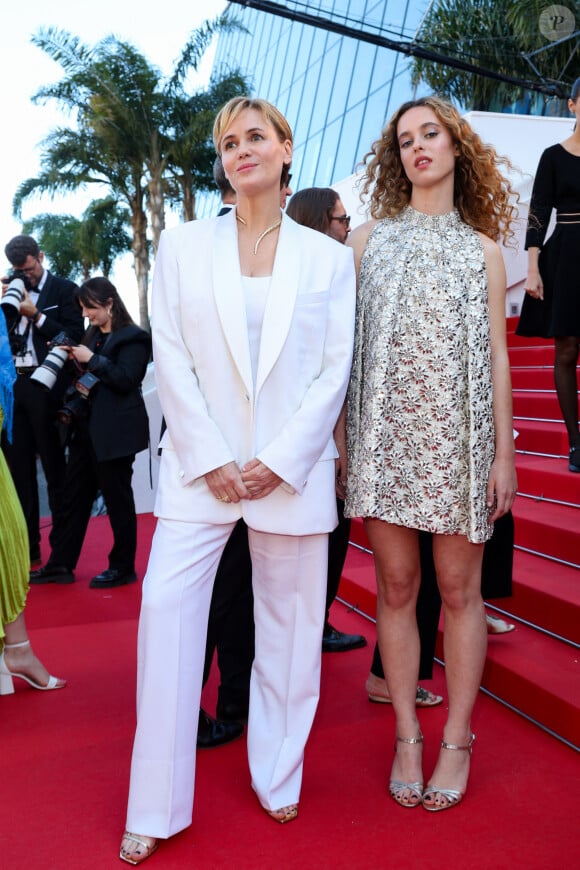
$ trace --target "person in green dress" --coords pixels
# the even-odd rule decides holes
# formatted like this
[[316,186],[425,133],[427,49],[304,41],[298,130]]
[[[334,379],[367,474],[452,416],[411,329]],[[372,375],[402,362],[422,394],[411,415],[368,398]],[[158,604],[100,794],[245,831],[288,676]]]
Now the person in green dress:
[[[30,561],[27,528],[20,504],[4,455],[0,450],[0,695],[12,694],[14,690],[13,677],[20,678],[34,688],[45,691],[65,687],[66,680],[52,676],[33,652],[27,632],[24,612],[28,588],[29,565]],[[11,436],[13,397],[13,386],[16,376],[11,353],[4,315],[0,313],[0,431],[5,427],[9,440]]]

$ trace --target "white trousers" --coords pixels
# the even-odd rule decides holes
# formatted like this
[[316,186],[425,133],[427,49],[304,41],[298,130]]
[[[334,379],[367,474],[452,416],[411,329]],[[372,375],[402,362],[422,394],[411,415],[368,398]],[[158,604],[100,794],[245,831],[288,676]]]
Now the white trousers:
[[[133,753],[126,829],[139,834],[167,838],[191,824],[194,790],[197,730],[209,609],[217,565],[233,526],[185,523],[159,519],[157,524],[143,588],[138,640],[137,725]],[[272,810],[298,802],[301,788],[304,750],[316,710],[319,694],[322,632],[325,612],[328,534],[300,537],[269,534],[249,529],[256,634],[254,663],[251,677],[248,728],[248,753],[252,785],[262,806]]]

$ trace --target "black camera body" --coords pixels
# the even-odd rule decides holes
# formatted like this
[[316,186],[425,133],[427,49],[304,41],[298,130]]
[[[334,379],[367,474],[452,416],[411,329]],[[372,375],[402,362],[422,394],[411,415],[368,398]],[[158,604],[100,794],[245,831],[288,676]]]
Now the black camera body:
[[27,336],[16,332],[12,328],[9,333],[9,341],[11,353],[14,358],[19,357],[24,358],[28,350]]
[[15,279],[22,281],[27,292],[31,292],[35,289],[31,283],[29,278],[25,271],[18,269],[13,269],[8,276],[9,280],[8,288]]
[[80,418],[88,416],[90,405],[91,390],[99,382],[99,378],[91,372],[87,371],[77,378],[65,393],[65,402],[58,412],[57,417],[61,423],[70,424],[74,416]]

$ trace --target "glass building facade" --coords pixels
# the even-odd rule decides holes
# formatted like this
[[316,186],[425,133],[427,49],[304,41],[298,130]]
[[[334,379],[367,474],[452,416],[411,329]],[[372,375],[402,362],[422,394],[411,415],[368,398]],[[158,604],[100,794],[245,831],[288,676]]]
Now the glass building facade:
[[[386,118],[405,100],[413,97],[413,92],[405,54],[311,25],[289,20],[270,13],[230,3],[230,14],[240,22],[244,30],[220,36],[214,63],[214,72],[238,68],[251,84],[251,95],[268,99],[282,111],[290,123],[294,133],[293,190],[314,186],[327,186],[352,174],[373,141],[377,138]],[[292,11],[307,12],[356,29],[369,29],[390,39],[408,42],[413,38],[428,4],[428,0],[322,0],[318,3],[289,2],[276,4]]]

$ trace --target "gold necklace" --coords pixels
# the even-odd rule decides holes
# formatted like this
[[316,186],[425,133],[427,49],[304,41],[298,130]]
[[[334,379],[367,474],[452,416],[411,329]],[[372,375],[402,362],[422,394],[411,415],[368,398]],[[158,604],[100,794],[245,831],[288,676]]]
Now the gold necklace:
[[[259,245],[266,235],[280,227],[282,220],[281,216],[278,220],[268,227],[261,233],[260,233],[255,242],[253,250],[254,255],[257,255]],[[247,225],[246,220],[238,214],[236,212],[236,219],[243,225]]]

